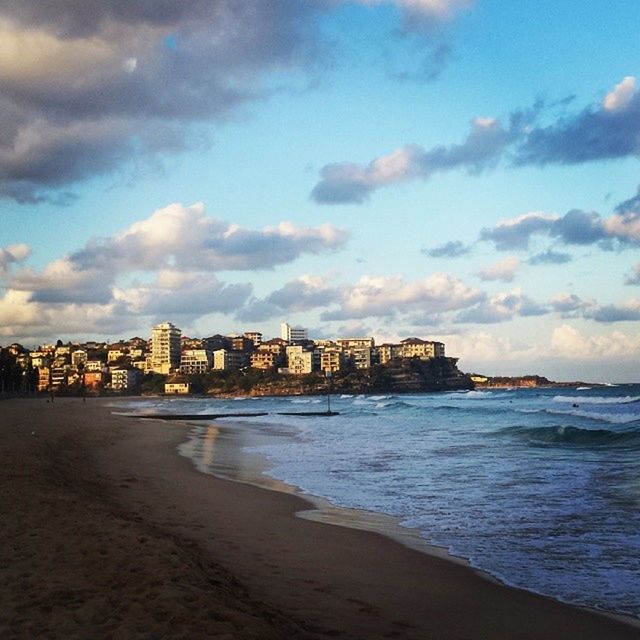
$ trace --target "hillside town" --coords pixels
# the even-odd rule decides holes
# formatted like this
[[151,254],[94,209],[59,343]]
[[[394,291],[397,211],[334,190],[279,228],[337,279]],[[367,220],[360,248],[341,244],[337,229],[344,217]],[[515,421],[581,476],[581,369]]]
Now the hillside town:
[[[170,321],[154,325],[149,339],[137,337],[113,343],[91,341],[80,343],[58,341],[54,344],[43,344],[31,350],[16,342],[0,350],[0,393],[111,394],[161,393],[169,394],[210,393],[216,391],[252,390],[256,383],[262,383],[262,393],[310,392],[328,378],[338,381],[346,378],[376,387],[394,385],[419,390],[424,384],[419,380],[413,380],[421,365],[438,363],[438,370],[432,375],[448,388],[470,386],[470,379],[456,369],[456,358],[446,358],[444,343],[411,337],[396,343],[376,344],[373,337],[345,337],[334,340],[309,338],[307,329],[282,322],[280,336],[264,340],[261,331],[250,331],[229,335],[216,334],[205,338],[193,338],[183,335],[181,330]],[[362,374],[369,376],[370,382],[363,382]],[[377,376],[371,383],[371,372]]]

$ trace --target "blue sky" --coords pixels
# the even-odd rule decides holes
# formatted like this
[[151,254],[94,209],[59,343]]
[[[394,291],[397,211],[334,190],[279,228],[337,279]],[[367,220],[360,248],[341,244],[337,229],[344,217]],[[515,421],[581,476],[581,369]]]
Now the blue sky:
[[131,4],[70,1],[0,7],[0,119],[0,343],[146,335],[155,321],[170,319],[192,336],[257,329],[274,336],[282,319],[309,327],[313,336],[374,335],[379,342],[412,335],[442,339],[464,370],[499,374],[540,373],[555,378],[636,381],[640,342],[640,211],[638,157],[640,149],[640,53],[637,42],[640,6],[633,2],[599,3],[563,2],[509,3],[486,0],[312,0],[182,2],[152,0]]

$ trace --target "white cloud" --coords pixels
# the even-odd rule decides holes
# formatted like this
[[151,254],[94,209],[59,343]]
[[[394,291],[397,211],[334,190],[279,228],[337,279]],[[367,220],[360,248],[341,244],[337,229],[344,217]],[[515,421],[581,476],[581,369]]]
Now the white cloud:
[[552,355],[556,357],[584,360],[597,360],[605,358],[609,360],[619,358],[624,360],[637,359],[640,355],[640,334],[631,335],[616,331],[609,334],[592,336],[587,336],[569,324],[564,324],[554,329],[551,338]]
[[489,266],[479,271],[478,274],[479,278],[484,281],[495,281],[512,282],[517,271],[521,264],[520,260],[514,256],[510,256]]
[[485,297],[484,293],[471,287],[458,278],[447,273],[435,273],[425,279],[406,283],[400,276],[363,277],[354,285],[342,287],[340,291],[340,306],[338,310],[326,312],[321,317],[326,320],[351,319],[392,316],[397,313],[419,312],[428,315],[465,308],[477,303]]
[[23,262],[25,260],[31,255],[31,248],[26,244],[20,243],[22,244],[13,244],[3,248],[0,246],[0,275],[8,272],[11,266],[17,263]]
[[611,92],[607,94],[603,102],[603,108],[608,111],[616,111],[621,110],[627,107],[631,101],[636,91],[636,78],[632,76],[625,76],[621,82],[617,84]]
[[[251,283],[222,283],[214,273],[223,270],[260,270],[291,262],[301,255],[335,251],[347,241],[348,233],[329,224],[310,227],[286,221],[260,230],[252,230],[208,216],[203,205],[199,203],[188,207],[177,203],[158,210],[150,216],[111,236],[90,240],[82,249],[52,261],[41,270],[25,267],[14,272],[8,268],[14,263],[26,259],[30,251],[26,245],[14,245],[0,250],[0,268],[8,291],[2,304],[4,335],[40,335],[47,326],[52,335],[80,324],[66,319],[73,313],[87,320],[87,328],[101,326],[93,317],[103,313],[106,327],[116,326],[118,313],[130,326],[138,317],[149,321],[156,315],[172,314],[194,318],[214,312],[233,314],[244,306],[252,291]],[[300,278],[298,293],[308,304],[334,298],[327,284],[314,276]],[[282,290],[280,294],[282,304],[293,295],[295,305],[295,292]],[[62,324],[56,324],[52,318],[58,318]],[[278,303],[277,295],[270,304]]]
[[400,9],[410,14],[420,17],[436,21],[446,21],[451,19],[460,11],[471,8],[475,4],[475,0],[356,0],[361,4],[371,5],[386,4],[394,4]]

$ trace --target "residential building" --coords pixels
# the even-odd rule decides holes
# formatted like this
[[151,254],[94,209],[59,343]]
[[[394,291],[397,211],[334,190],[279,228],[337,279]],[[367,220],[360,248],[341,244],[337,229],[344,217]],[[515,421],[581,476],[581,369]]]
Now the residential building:
[[83,365],[86,363],[88,354],[85,350],[81,349],[77,349],[71,353],[71,363],[73,367],[77,368],[81,365]]
[[103,387],[105,382],[106,374],[101,370],[97,371],[85,371],[83,375],[84,384],[85,390],[97,390]]
[[38,368],[46,367],[50,364],[50,359],[47,353],[42,351],[32,351],[29,355],[31,362],[31,366]]
[[380,364],[384,364],[388,363],[391,359],[402,357],[402,349],[401,345],[386,343],[376,347],[378,353],[378,357]]
[[50,384],[50,368],[46,366],[38,367],[38,379],[37,388],[38,392],[48,391]]
[[341,338],[336,340],[336,343],[344,349],[348,350],[354,348],[373,348],[375,345],[375,341],[373,337],[358,337],[356,338]]
[[156,373],[167,374],[180,366],[181,352],[181,330],[168,321],[157,325],[153,327],[151,341],[152,345],[151,352],[151,370]]
[[57,389],[67,385],[67,378],[68,366],[53,366],[50,370],[50,387],[53,389]]
[[244,336],[252,341],[255,348],[257,348],[261,345],[262,341],[262,333],[260,332],[244,332]]
[[140,383],[142,374],[138,369],[130,368],[116,368],[111,370],[111,389],[116,390],[129,390],[135,388]]
[[268,350],[259,349],[251,353],[250,360],[250,366],[254,368],[266,370],[273,369],[278,365],[281,360],[281,355]]
[[220,334],[216,334],[210,337],[202,339],[202,347],[212,352],[213,352],[219,349],[231,349],[231,342],[229,338]]
[[248,359],[247,355],[242,352],[223,349],[219,349],[213,352],[213,370],[223,370],[238,369],[247,365]]
[[184,395],[189,394],[190,390],[190,383],[186,382],[169,382],[164,384],[164,393],[168,395]]
[[259,350],[267,350],[277,354],[278,355],[284,355],[286,347],[288,345],[287,341],[280,338],[274,338],[264,342],[260,345]]
[[212,353],[205,349],[189,349],[183,351],[181,356],[180,371],[183,374],[201,374],[211,370],[213,361]]
[[239,351],[249,353],[254,349],[254,342],[249,338],[243,335],[242,336],[234,335],[229,337],[231,344],[231,349],[235,351]]
[[281,339],[289,343],[293,343],[308,340],[308,331],[306,328],[298,327],[294,327],[290,325],[286,322],[281,322]]
[[444,357],[444,344],[440,342],[428,341],[413,337],[414,338],[408,338],[401,341],[401,357],[408,358],[417,357],[423,359],[429,359],[437,357]]
[[127,355],[127,351],[122,348],[116,347],[118,348],[109,348],[107,352],[107,362],[114,362],[122,358]]
[[306,349],[302,346],[298,345],[293,345],[286,348],[287,364],[287,369],[289,374],[297,375],[308,374],[314,372],[314,352]]
[[326,372],[330,371],[335,372],[339,371],[343,368],[345,356],[343,350],[336,346],[334,347],[328,347],[320,350],[320,370]]
[[105,363],[101,360],[87,360],[85,363],[84,370],[87,372],[97,372],[102,371],[105,367]]

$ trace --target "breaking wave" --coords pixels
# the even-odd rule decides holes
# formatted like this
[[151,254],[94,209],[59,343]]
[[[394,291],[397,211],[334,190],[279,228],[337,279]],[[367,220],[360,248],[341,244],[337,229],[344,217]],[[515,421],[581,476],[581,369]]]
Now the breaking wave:
[[609,446],[620,447],[640,447],[640,429],[635,429],[623,431],[616,431],[605,429],[585,429],[569,426],[529,427],[512,426],[503,429],[496,433],[516,436],[527,440],[533,444],[551,444],[605,447]]

